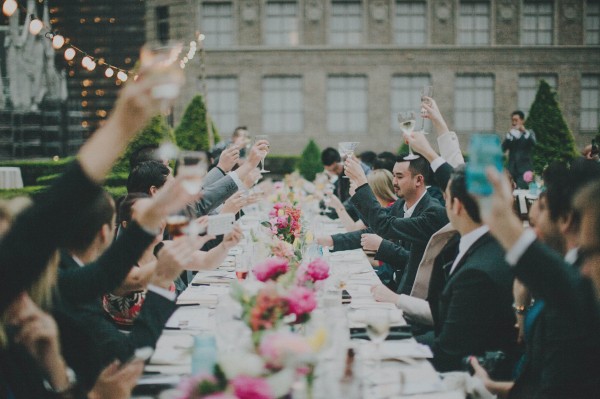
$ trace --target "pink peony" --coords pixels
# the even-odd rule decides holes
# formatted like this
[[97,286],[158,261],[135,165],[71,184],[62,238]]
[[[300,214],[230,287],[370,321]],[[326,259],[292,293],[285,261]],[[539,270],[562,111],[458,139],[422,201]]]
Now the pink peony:
[[288,314],[295,314],[297,318],[299,318],[311,312],[315,309],[317,304],[314,292],[307,288],[300,286],[291,289],[286,298],[288,302]]
[[327,262],[321,258],[317,258],[308,264],[306,272],[312,279],[314,281],[326,280],[329,276],[329,266]]
[[308,342],[304,337],[288,332],[279,332],[264,335],[261,341],[258,351],[260,355],[265,361],[268,367],[274,370],[279,370],[285,366],[286,358],[301,355],[310,354],[312,350]]
[[288,260],[280,258],[275,257],[264,260],[265,261],[254,266],[253,271],[257,279],[258,280],[264,282],[268,280],[275,280],[281,275],[286,274],[289,268]]
[[527,183],[529,183],[533,181],[533,172],[531,171],[525,171],[523,175],[523,180]]
[[288,218],[287,216],[278,216],[277,218],[277,222],[276,222],[278,227],[283,229],[287,227],[289,223]]
[[231,381],[235,395],[239,399],[273,399],[270,386],[268,384],[265,379],[245,376],[238,376]]

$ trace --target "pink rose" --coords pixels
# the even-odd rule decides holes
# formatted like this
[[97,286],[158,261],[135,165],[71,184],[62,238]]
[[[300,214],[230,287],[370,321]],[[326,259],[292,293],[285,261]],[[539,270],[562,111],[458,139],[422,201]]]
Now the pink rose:
[[523,175],[523,180],[527,183],[529,183],[533,181],[533,172],[531,171],[525,171]]
[[317,281],[327,279],[329,276],[329,266],[327,262],[321,258],[317,258],[308,264],[306,272],[314,280],[312,281]]
[[265,261],[254,266],[253,271],[257,279],[258,280],[264,282],[268,280],[275,280],[281,275],[285,274],[289,269],[289,265],[287,260],[281,258],[273,257],[265,260]]
[[235,395],[239,399],[273,399],[270,386],[268,384],[265,379],[245,376],[238,376],[231,381]]
[[298,318],[313,311],[316,307],[317,304],[314,292],[305,287],[300,286],[292,288],[286,297],[288,304],[288,314],[295,314],[297,318]]
[[286,216],[280,216],[278,217],[277,218],[277,226],[280,228],[286,228],[288,225],[289,224],[288,219]]

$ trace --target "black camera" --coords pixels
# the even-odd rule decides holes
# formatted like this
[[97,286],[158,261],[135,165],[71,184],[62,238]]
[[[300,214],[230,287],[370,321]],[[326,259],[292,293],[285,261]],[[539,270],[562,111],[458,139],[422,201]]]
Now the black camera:
[[[499,369],[503,366],[503,362],[506,360],[506,356],[504,352],[500,351],[496,351],[492,352],[485,352],[485,356],[477,356],[475,357],[481,366],[487,371],[490,376],[496,375]],[[472,375],[474,374],[474,370],[470,362],[471,355],[467,357],[463,358],[463,366],[466,372],[467,371]]]

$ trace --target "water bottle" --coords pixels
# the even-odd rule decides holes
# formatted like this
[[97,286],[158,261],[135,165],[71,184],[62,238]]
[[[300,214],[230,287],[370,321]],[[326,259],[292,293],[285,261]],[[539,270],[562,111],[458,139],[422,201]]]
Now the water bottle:
[[200,334],[195,336],[194,337],[194,345],[192,353],[191,371],[193,375],[204,373],[212,374],[216,363],[217,355],[216,340],[214,335],[210,334]]
[[503,168],[503,155],[500,140],[498,136],[493,134],[476,134],[471,136],[469,150],[469,161],[466,167],[466,181],[467,189],[470,193],[478,198],[481,214],[488,213],[491,206],[490,197],[493,191],[492,187],[486,176],[486,168],[490,166],[494,167],[500,172]]

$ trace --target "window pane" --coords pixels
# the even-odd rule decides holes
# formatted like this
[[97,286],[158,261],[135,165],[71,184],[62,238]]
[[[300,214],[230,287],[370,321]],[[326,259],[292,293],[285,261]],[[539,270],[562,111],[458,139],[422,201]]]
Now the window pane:
[[334,133],[366,133],[367,127],[367,78],[364,76],[329,76],[327,86],[327,119],[328,131]]
[[[391,130],[395,132],[400,132],[397,116],[399,112],[408,111],[413,111],[417,113],[417,127],[420,128],[421,122],[419,110],[421,94],[423,87],[431,85],[431,80],[429,75],[397,75],[392,78],[391,93],[391,117],[390,122]],[[431,131],[431,126],[430,121],[426,119],[424,127],[425,131]]]
[[233,25],[232,4],[228,2],[224,3],[218,3],[204,2],[202,8],[201,32],[205,35],[204,45],[208,48],[219,48],[231,46],[233,43]]
[[485,2],[471,2],[461,1],[460,5],[459,26],[458,38],[461,45],[478,45],[489,44],[489,30],[490,10],[489,3]]
[[414,46],[426,44],[426,17],[426,3],[422,1],[411,1],[409,2],[401,1],[396,2],[396,11],[394,29],[395,40],[397,44],[407,46]]
[[267,77],[263,78],[263,130],[267,133],[297,133],[303,131],[303,106],[302,77],[288,76],[290,77]]
[[552,45],[553,17],[553,3],[549,1],[530,1],[524,1],[523,8],[523,24],[521,34],[521,44],[530,45]]
[[270,1],[267,3],[266,14],[265,44],[272,45],[298,45],[298,23],[297,6],[296,2]]
[[600,3],[596,0],[588,0],[585,5],[586,9],[585,22],[585,44],[590,45],[600,45]]
[[360,1],[340,1],[336,0],[332,2],[331,8],[330,31],[330,43],[341,45],[354,45],[362,43],[362,6]]
[[600,118],[600,75],[583,75],[581,83],[581,129],[587,131],[597,131],[599,126],[598,122]]
[[494,99],[494,80],[492,76],[482,75],[461,75],[456,77],[455,86],[455,123],[457,130],[468,131],[479,131],[481,132],[493,130]]
[[210,77],[206,79],[207,89],[207,102],[209,113],[220,132],[227,134],[232,132],[238,125],[238,87],[237,78],[233,77]]

